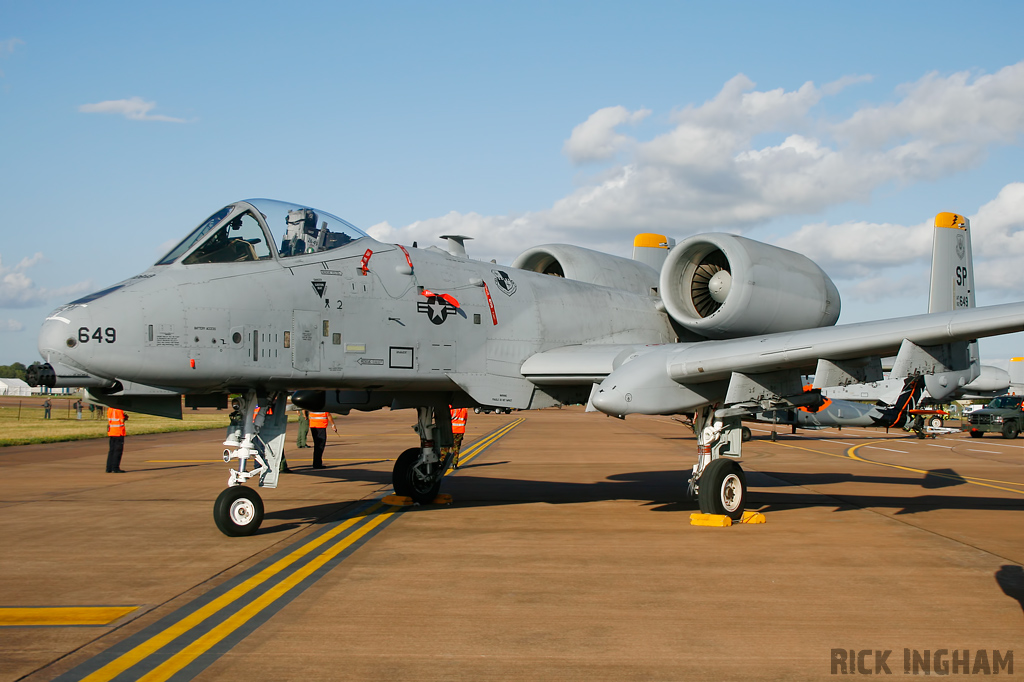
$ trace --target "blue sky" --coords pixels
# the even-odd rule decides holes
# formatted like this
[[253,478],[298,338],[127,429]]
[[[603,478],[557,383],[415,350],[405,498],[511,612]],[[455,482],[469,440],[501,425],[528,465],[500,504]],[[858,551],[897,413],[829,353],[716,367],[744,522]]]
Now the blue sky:
[[[1018,41],[1024,5],[1003,2],[717,3],[272,3],[0,2],[0,364],[37,360],[35,333],[46,314],[60,303],[138,273],[217,207],[241,198],[263,196],[305,203],[339,215],[384,240],[430,244],[449,229],[472,235],[470,255],[506,263],[527,246],[561,240],[628,255],[633,233],[658,230],[679,239],[701,231],[729,231],[793,248],[815,258],[835,280],[844,299],[841,323],[924,312],[931,218],[941,210],[964,213],[972,219],[980,305],[1024,299],[1024,183],[1024,50]],[[1024,355],[1024,339],[1017,335],[982,342],[985,360]]]

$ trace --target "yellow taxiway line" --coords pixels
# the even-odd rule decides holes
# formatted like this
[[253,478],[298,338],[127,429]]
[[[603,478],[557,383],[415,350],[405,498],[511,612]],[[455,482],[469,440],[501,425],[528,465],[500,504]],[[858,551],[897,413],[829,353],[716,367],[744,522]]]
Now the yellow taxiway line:
[[[156,651],[253,590],[305,556],[366,518],[378,512],[384,505],[376,503],[361,513],[338,525],[330,531],[306,543],[254,576],[122,655],[83,679],[92,682],[112,679]],[[298,571],[293,576],[300,573],[305,577],[309,566],[315,564],[317,568],[328,560],[324,555],[332,558],[365,533],[359,533],[339,543]],[[183,662],[173,670],[167,671],[169,660],[153,671],[144,679],[159,679],[153,676],[159,669],[168,672],[165,679],[188,663]],[[375,526],[395,512],[378,515],[366,524]],[[256,601],[264,602],[268,595],[273,594],[275,599],[282,594],[272,588]],[[170,660],[180,660],[184,650]],[[221,629],[222,625],[214,629],[214,633]],[[291,585],[290,578],[284,581]],[[193,658],[202,652],[196,652]]]
[[[802,450],[813,453],[843,459],[848,459],[864,463],[947,479],[1024,495],[1024,489],[1011,488],[1003,486],[1019,486],[1024,488],[1024,483],[989,479],[960,475],[952,475],[940,472],[894,464],[867,459],[858,455],[856,451],[863,447],[874,446],[885,443],[891,443],[891,439],[887,439],[862,443],[851,447],[842,455],[818,450],[811,448],[775,442],[774,445],[792,449]],[[1004,485],[992,485],[997,482]]]
[[[459,461],[460,469],[466,464],[484,451],[488,446],[502,437],[526,419],[521,417],[474,443],[459,455]],[[450,469],[444,474],[447,476],[457,472],[457,469]]]
[[[255,618],[263,611],[290,593],[357,542],[405,510],[376,501],[369,507],[326,532],[311,539],[254,575],[243,581],[208,603],[170,623],[164,628],[80,679],[92,682],[103,682],[115,679],[151,656],[159,659],[162,649],[190,633],[209,619],[224,617],[222,621],[183,646],[137,679],[149,682],[160,682],[170,679]],[[524,420],[520,418],[489,434],[466,449],[461,461],[468,462]]]
[[30,627],[97,626],[109,625],[139,608],[138,606],[72,606],[68,607],[0,607],[0,627]]

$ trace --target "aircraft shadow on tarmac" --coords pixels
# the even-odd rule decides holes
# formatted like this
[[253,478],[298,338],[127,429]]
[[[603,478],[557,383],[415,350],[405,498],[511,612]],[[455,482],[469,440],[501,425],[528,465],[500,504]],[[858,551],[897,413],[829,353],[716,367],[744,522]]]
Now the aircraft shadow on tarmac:
[[1018,565],[1003,565],[995,574],[995,580],[1004,593],[1008,596],[1014,599],[1021,605],[1022,611],[1024,611],[1024,568]]
[[[835,473],[746,472],[750,489],[747,507],[761,511],[813,507],[826,507],[841,511],[868,507],[896,509],[896,514],[909,514],[938,509],[982,509],[1003,508],[1024,510],[1024,506],[1019,499],[958,495],[870,495],[836,491],[821,492],[805,487],[841,483],[888,484],[930,490],[966,485],[966,481],[950,468],[931,471],[920,477],[863,475]],[[458,475],[446,478],[441,491],[452,494],[458,506],[475,506],[538,503],[563,504],[618,500],[633,500],[647,503],[654,511],[681,512],[697,510],[697,502],[686,498],[689,470],[647,471],[614,475],[603,481],[584,483],[528,480],[474,476],[471,470],[484,466],[499,466],[505,462],[488,462],[461,467]],[[374,470],[345,465],[309,473],[339,482],[366,482],[387,485],[391,482],[391,471]]]

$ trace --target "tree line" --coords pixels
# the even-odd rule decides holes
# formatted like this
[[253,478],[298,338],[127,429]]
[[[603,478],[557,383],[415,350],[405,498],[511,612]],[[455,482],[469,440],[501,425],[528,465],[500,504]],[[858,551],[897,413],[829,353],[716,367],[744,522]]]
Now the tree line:
[[18,361],[9,365],[0,365],[0,378],[14,378],[24,380],[26,379],[26,371],[27,367]]

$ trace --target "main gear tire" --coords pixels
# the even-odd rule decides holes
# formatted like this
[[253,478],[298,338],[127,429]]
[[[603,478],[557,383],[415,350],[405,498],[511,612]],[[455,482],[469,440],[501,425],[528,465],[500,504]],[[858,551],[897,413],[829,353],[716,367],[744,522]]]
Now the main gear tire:
[[425,477],[414,467],[421,455],[421,448],[410,448],[403,452],[396,461],[393,471],[393,487],[396,495],[408,497],[421,504],[431,503],[437,497],[441,483],[442,475],[435,475],[432,480]]
[[728,516],[734,521],[741,520],[743,513],[747,488],[744,473],[739,464],[732,460],[720,458],[712,461],[704,470],[699,481],[699,505],[702,513]]
[[228,487],[219,494],[214,506],[214,520],[219,530],[227,536],[232,537],[250,536],[258,530],[264,517],[264,507],[261,497],[254,489],[244,486]]
[[928,421],[928,425],[933,428],[941,428],[943,425],[943,418],[940,416],[931,416]]

